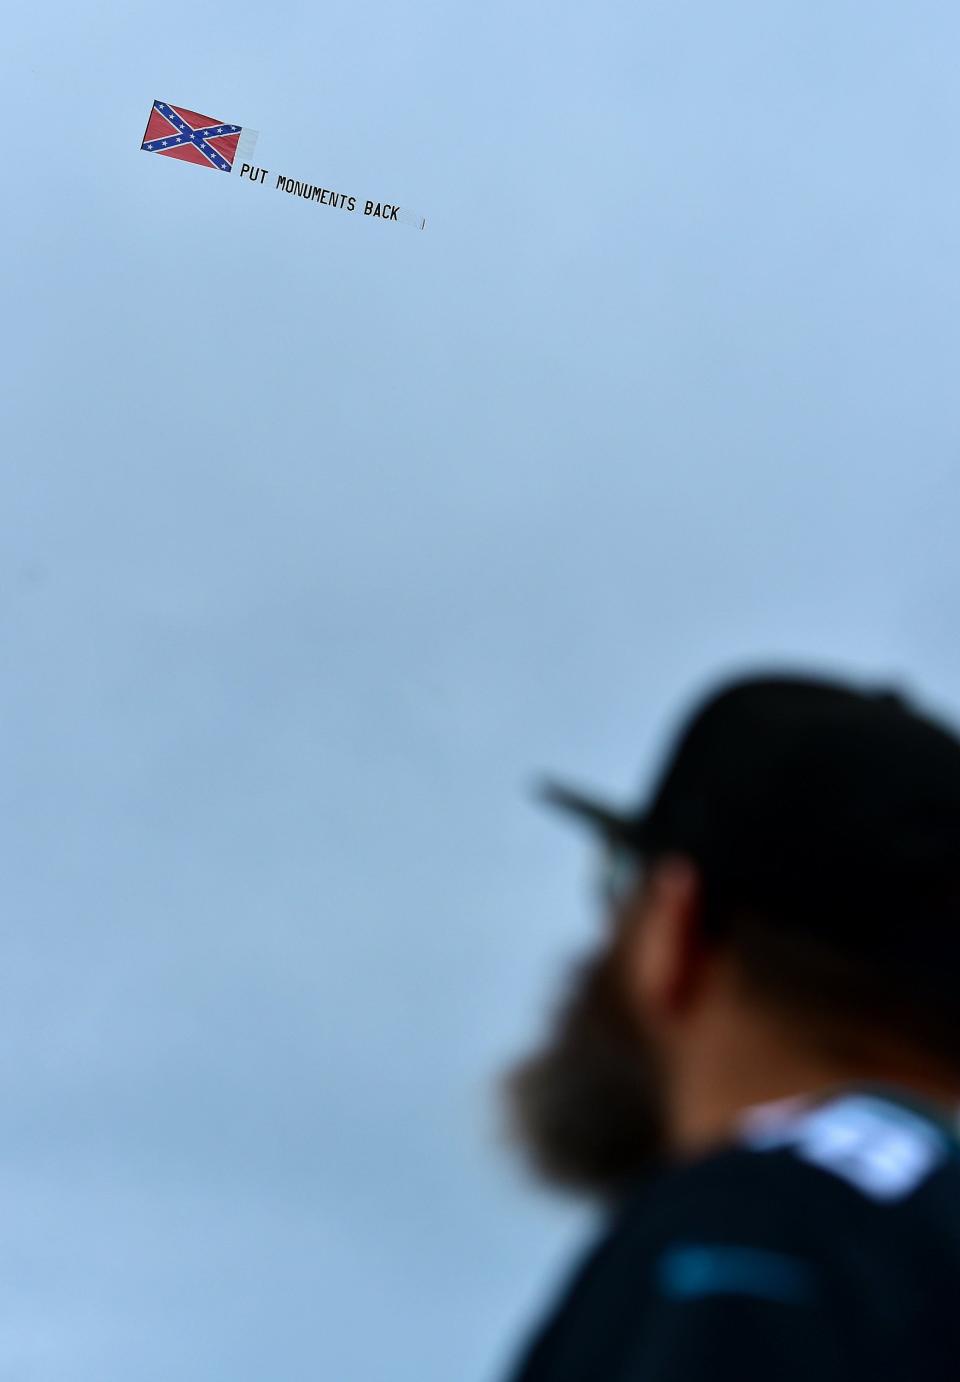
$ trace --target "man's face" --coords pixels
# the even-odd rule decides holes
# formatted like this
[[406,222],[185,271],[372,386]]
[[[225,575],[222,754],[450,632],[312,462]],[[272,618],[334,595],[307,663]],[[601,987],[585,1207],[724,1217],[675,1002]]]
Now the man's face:
[[650,1168],[663,1152],[665,1142],[662,1076],[656,1047],[635,1001],[627,998],[627,958],[644,918],[641,898],[621,917],[611,941],[574,964],[563,1001],[558,1005],[546,1044],[503,1072],[501,1087],[512,1140],[521,1146],[540,1178],[554,1185],[609,1202],[617,1201],[628,1184]]

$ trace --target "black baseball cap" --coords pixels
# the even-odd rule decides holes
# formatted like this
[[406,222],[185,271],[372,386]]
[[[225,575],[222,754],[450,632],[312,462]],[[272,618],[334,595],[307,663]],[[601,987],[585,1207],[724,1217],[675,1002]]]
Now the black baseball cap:
[[921,951],[931,965],[960,958],[960,739],[954,731],[914,706],[897,687],[861,688],[825,677],[776,673],[748,676],[723,684],[702,702],[683,726],[652,791],[639,806],[620,809],[552,779],[541,785],[540,794],[550,803],[581,818],[605,838],[648,858],[665,852],[686,854],[700,867],[708,896],[762,909],[772,916],[890,955]]

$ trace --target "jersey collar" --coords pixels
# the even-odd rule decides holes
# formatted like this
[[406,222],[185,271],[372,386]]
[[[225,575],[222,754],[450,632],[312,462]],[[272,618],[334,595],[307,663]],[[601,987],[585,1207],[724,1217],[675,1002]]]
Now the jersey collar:
[[960,1151],[960,1105],[948,1105],[933,1100],[908,1087],[888,1082],[857,1081],[837,1084],[798,1095],[748,1106],[742,1110],[737,1120],[737,1130],[751,1134],[772,1131],[806,1112],[843,1098],[855,1095],[865,1095],[902,1109],[936,1127],[949,1141],[956,1150]]

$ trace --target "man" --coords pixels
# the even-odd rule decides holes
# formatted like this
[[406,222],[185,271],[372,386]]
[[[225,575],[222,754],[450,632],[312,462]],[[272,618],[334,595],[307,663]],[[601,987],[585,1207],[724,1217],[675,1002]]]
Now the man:
[[862,690],[814,677],[777,675],[740,680],[716,692],[688,723],[645,809],[620,813],[555,785],[546,794],[596,828],[606,848],[609,936],[601,952],[580,965],[547,1046],[503,1074],[509,1130],[544,1179],[600,1200],[606,1209],[602,1231],[519,1359],[510,1382],[847,1382],[941,1382],[960,1379],[960,1011],[960,739],[893,692]]

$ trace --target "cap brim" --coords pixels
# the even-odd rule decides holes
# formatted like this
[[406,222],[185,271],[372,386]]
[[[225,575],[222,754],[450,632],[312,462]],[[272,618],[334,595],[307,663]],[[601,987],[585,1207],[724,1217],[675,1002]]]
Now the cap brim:
[[536,785],[536,796],[545,803],[577,818],[608,839],[627,842],[635,846],[643,845],[645,836],[645,819],[641,816],[619,811],[564,784],[548,778]]

